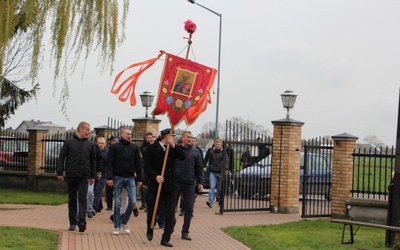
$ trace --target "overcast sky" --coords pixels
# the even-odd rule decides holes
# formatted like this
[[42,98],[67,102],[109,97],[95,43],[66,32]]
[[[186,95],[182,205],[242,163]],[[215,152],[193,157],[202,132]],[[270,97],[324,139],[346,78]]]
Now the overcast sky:
[[[398,112],[400,72],[400,0],[265,0],[231,1],[200,0],[196,2],[222,14],[222,48],[221,56],[219,122],[235,116],[261,124],[272,132],[271,121],[285,118],[286,112],[283,108],[280,95],[287,89],[293,90],[298,96],[290,117],[303,122],[303,139],[348,133],[358,137],[361,143],[366,135],[376,135],[381,141],[390,146],[395,144]],[[68,127],[76,127],[81,120],[86,120],[94,127],[107,125],[107,116],[128,124],[132,118],[144,117],[145,109],[141,106],[139,95],[145,91],[157,94],[164,61],[159,61],[141,76],[136,89],[138,105],[133,107],[120,101],[110,91],[115,75],[130,64],[157,56],[159,49],[185,58],[187,40],[182,39],[187,35],[183,28],[184,21],[190,19],[196,23],[197,29],[193,36],[193,53],[189,58],[202,64],[218,68],[218,49],[219,17],[199,6],[191,4],[185,0],[137,0],[131,2],[129,17],[127,21],[126,40],[117,52],[115,71],[111,76],[106,72],[100,74],[96,63],[98,52],[93,52],[82,79],[82,71],[76,72],[68,78],[70,85],[70,99],[68,105],[69,123],[60,112],[59,88],[53,98],[52,78],[53,66],[47,61],[40,73],[41,90],[37,98],[19,108],[6,125],[15,128],[23,120],[33,119],[51,122]],[[210,121],[215,122],[217,79],[211,105],[189,129],[195,134],[199,133],[203,124]],[[166,116],[158,116],[162,121],[160,129],[169,127]],[[187,129],[186,125],[182,123],[176,128]]]

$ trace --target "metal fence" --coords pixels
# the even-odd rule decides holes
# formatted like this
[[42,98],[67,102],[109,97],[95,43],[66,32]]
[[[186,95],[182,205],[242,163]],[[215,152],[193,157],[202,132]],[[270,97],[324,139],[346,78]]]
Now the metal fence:
[[354,198],[360,198],[384,200],[388,200],[388,187],[390,183],[395,164],[395,148],[393,147],[375,147],[360,149],[356,149],[353,154],[353,187],[351,191]]
[[301,154],[300,163],[300,197],[302,201],[302,218],[321,217],[327,217],[331,216],[331,204],[332,192],[331,188],[332,184],[332,154],[333,148],[332,141],[325,138],[318,138],[302,142],[304,150]]
[[17,171],[27,171],[27,164],[28,148],[29,150],[28,143],[28,134],[16,132],[11,130],[2,130],[0,133],[0,170]]

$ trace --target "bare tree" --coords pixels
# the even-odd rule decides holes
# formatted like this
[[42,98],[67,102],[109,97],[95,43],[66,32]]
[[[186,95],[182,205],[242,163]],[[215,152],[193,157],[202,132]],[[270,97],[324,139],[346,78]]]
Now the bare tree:
[[363,141],[365,141],[365,142],[374,146],[379,147],[384,146],[384,143],[378,139],[379,138],[375,135],[368,135],[364,137]]

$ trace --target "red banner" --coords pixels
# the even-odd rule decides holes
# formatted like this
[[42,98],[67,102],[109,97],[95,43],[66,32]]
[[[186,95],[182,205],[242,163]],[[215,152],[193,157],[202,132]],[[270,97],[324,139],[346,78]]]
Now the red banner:
[[152,113],[154,115],[167,114],[171,125],[175,126],[183,120],[189,125],[193,123],[201,113],[205,111],[208,103],[211,103],[210,90],[213,84],[217,71],[217,70],[211,68],[186,59],[182,58],[166,53],[164,68],[159,87],[157,104]]

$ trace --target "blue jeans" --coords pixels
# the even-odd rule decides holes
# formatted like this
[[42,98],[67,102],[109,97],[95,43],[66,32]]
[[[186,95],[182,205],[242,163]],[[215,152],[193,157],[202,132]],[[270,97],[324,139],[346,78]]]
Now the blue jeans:
[[215,194],[215,189],[217,189],[217,197],[220,193],[221,175],[221,173],[217,173],[210,171],[210,185],[209,196],[209,200],[208,200],[212,205],[214,200]]
[[133,210],[133,205],[136,204],[136,186],[135,181],[133,177],[126,177],[114,176],[114,188],[113,186],[114,192],[114,215],[118,215],[120,214],[121,204],[121,197],[122,189],[125,188],[127,192],[128,196],[128,205],[124,214],[122,217],[118,216],[114,216],[114,228],[120,228],[121,222],[124,226],[125,225],[127,224],[129,220]]
[[89,183],[88,187],[87,200],[87,212],[92,212],[93,208],[94,192],[94,182],[91,186]]

